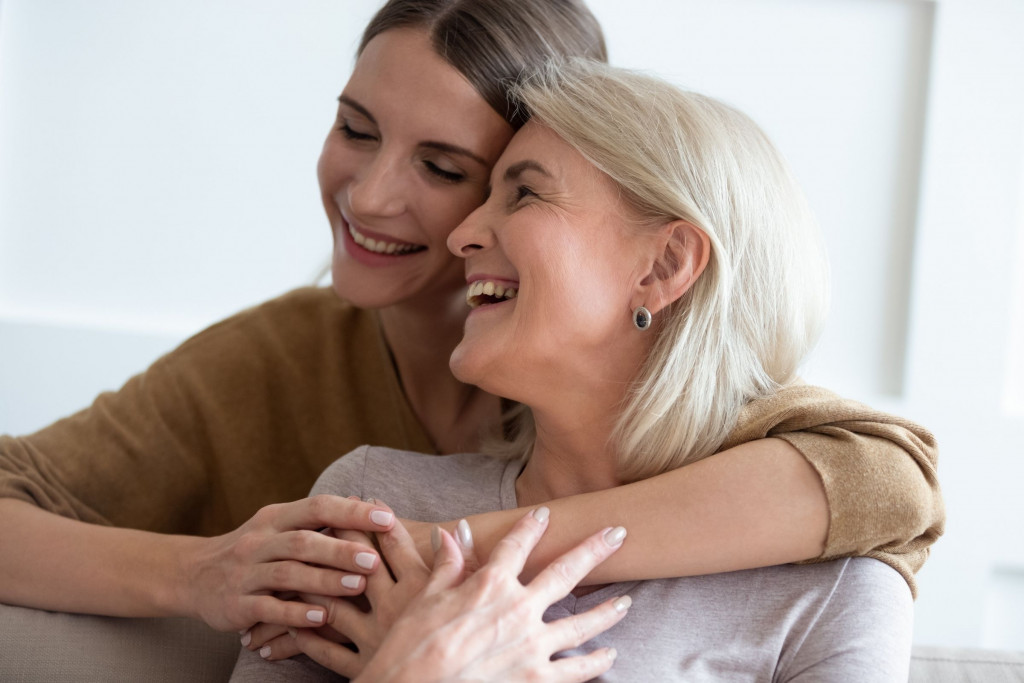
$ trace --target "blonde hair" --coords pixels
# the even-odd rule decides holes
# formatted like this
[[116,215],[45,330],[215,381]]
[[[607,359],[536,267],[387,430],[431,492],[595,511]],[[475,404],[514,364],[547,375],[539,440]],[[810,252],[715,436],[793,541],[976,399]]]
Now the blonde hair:
[[[645,478],[715,453],[735,424],[742,406],[752,399],[767,396],[794,378],[798,365],[817,340],[827,309],[828,269],[819,233],[803,195],[781,155],[750,117],[707,96],[683,91],[654,77],[581,60],[553,64],[520,83],[513,94],[533,120],[548,127],[618,184],[625,199],[650,229],[681,218],[707,233],[712,247],[708,267],[684,296],[655,315],[651,333],[658,337],[627,398],[612,438],[622,482]],[[516,442],[520,453],[533,439],[531,419],[521,421]]]

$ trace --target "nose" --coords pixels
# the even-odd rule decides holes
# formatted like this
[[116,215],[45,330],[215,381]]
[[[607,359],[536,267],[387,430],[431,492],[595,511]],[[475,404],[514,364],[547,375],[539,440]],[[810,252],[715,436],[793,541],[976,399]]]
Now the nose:
[[400,165],[387,154],[385,150],[381,150],[350,183],[348,188],[349,206],[355,215],[363,217],[387,217],[399,215],[405,210],[406,194],[405,179]]
[[447,237],[447,245],[451,253],[462,258],[467,258],[473,253],[493,245],[494,234],[487,226],[487,221],[485,220],[487,203],[471,212]]

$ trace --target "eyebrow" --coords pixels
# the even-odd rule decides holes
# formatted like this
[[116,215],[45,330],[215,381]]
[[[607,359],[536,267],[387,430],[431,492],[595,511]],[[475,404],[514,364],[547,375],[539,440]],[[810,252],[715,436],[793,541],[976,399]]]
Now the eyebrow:
[[[419,143],[420,147],[446,153],[467,157],[485,167],[489,167],[491,165],[479,155],[466,148],[453,144],[445,142],[428,140]],[[338,99],[339,102],[350,107],[366,118],[375,126],[379,125],[374,116],[362,105],[345,94],[341,94]]]
[[354,100],[342,93],[338,98],[339,102],[348,106],[355,110],[375,125],[379,125],[378,124],[374,116],[363,106]]
[[519,178],[525,172],[531,170],[551,178],[551,174],[539,163],[533,160],[528,159],[516,163],[508,167],[503,175],[503,180],[506,182],[513,181]]

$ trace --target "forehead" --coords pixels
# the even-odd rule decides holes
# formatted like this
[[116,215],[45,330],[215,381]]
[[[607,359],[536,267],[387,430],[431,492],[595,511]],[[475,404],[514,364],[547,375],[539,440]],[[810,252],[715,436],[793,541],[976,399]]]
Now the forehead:
[[493,170],[492,182],[497,183],[501,181],[506,169],[527,160],[538,162],[553,178],[568,184],[593,186],[597,185],[607,188],[616,188],[614,181],[591,163],[578,151],[548,127],[532,119],[515,134]]
[[511,127],[486,102],[464,76],[435,52],[425,30],[401,28],[386,31],[371,39],[359,57],[343,93],[368,109],[386,134],[394,136],[406,136],[412,139],[442,141],[472,149],[486,159],[495,160],[511,134]]

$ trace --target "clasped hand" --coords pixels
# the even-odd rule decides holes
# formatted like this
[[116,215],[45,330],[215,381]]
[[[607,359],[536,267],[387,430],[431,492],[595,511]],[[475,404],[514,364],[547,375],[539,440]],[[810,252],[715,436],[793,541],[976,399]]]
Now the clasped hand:
[[[296,648],[327,668],[350,678],[368,681],[544,680],[549,681],[587,681],[611,667],[616,652],[605,647],[584,655],[552,659],[553,654],[578,647],[617,623],[629,608],[628,596],[611,600],[583,614],[545,624],[542,617],[548,606],[566,596],[584,576],[621,546],[625,531],[619,528],[600,531],[558,559],[525,586],[518,579],[528,557],[548,526],[548,508],[539,508],[526,515],[495,548],[488,562],[471,576],[467,569],[467,548],[441,529],[433,573],[426,567],[401,523],[378,536],[382,553],[394,576],[380,570],[368,576],[365,594],[370,610],[365,612],[349,600],[302,594],[302,600],[320,604],[326,611],[328,628],[289,630]],[[356,542],[347,531],[342,536]],[[343,642],[354,643],[356,651]]]

